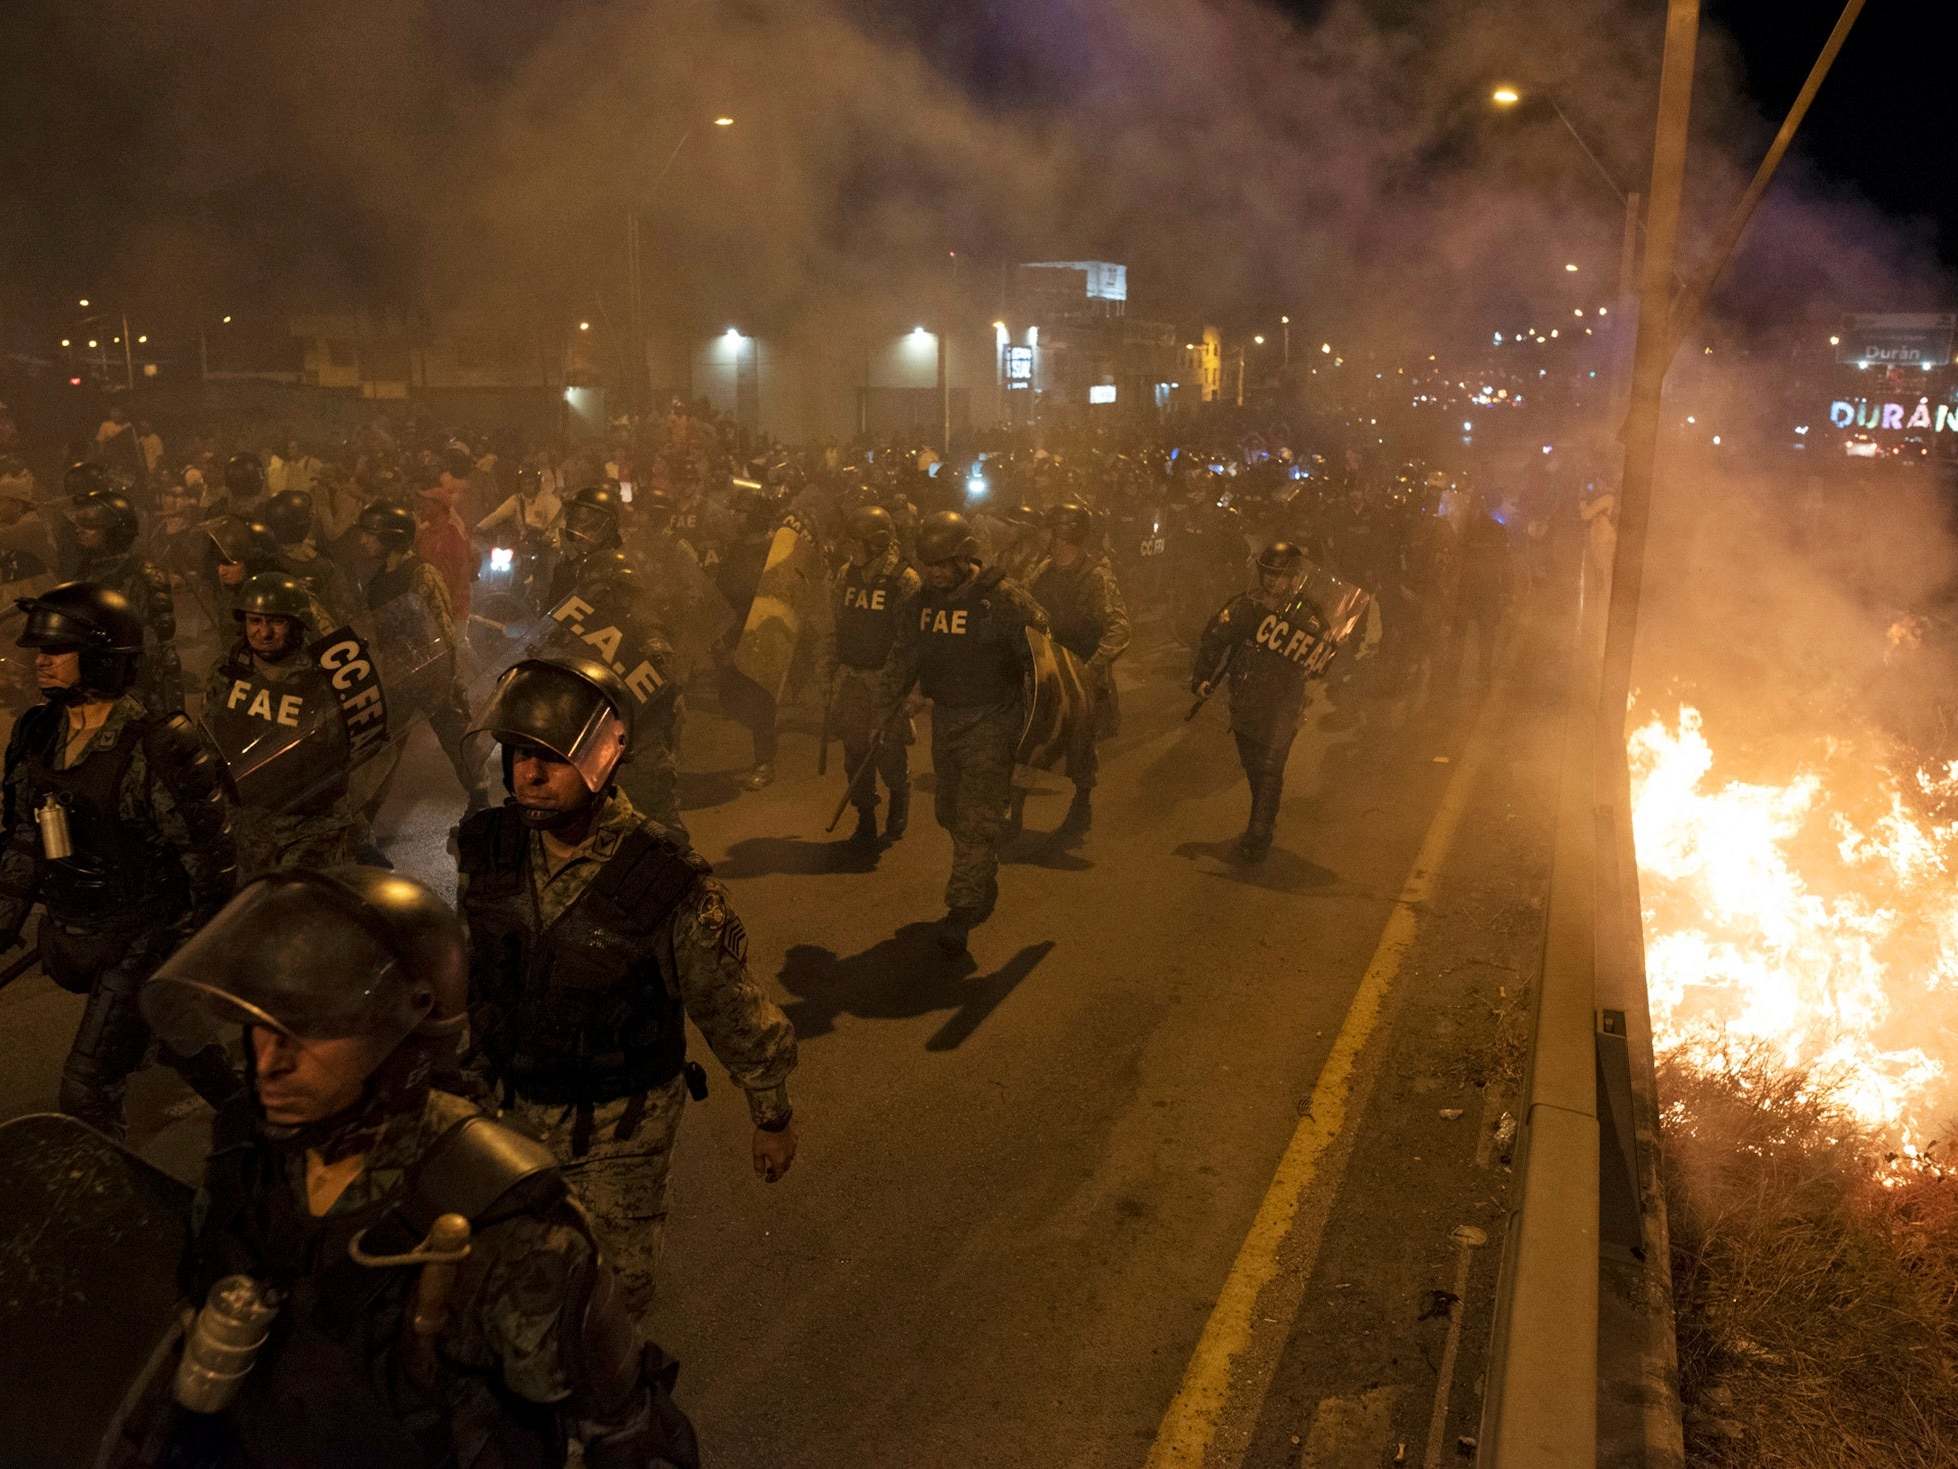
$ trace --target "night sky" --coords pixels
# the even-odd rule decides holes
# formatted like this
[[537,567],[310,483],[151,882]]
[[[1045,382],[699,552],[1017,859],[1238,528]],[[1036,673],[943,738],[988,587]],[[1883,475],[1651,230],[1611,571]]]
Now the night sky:
[[[592,67],[551,50],[566,25],[663,19],[686,10],[581,0],[439,0],[338,11],[216,0],[133,8],[96,0],[13,0],[0,18],[0,39],[17,64],[0,94],[0,172],[8,181],[0,244],[14,298],[0,314],[0,328],[42,327],[40,306],[93,289],[207,314],[238,299],[277,305],[422,304],[444,282],[438,248],[473,234],[511,279],[599,277],[591,222],[542,201],[535,225],[520,218],[527,203],[490,194],[506,165],[484,143],[486,114],[545,72],[555,97],[576,96]],[[1268,120],[1274,71],[1230,91],[1244,57],[1212,57],[1218,75],[1192,78],[1187,99],[1164,81],[1163,0],[1132,0],[1140,14],[1155,5],[1154,51],[1095,27],[1098,7],[1075,0],[978,0],[959,8],[906,0],[829,0],[829,10],[869,37],[868,56],[918,57],[963,99],[959,135],[886,141],[871,113],[836,124],[830,177],[804,188],[795,173],[812,155],[776,158],[773,177],[689,159],[693,215],[666,224],[663,245],[713,274],[743,259],[738,241],[788,228],[780,202],[833,185],[877,196],[877,238],[931,259],[954,239],[974,258],[1066,250],[1140,260],[1139,279],[1200,278],[1210,294],[1176,304],[1223,319],[1291,298],[1282,225],[1303,212],[1357,256],[1394,244],[1397,220],[1338,214],[1358,196],[1408,194],[1426,162],[1459,170],[1446,210],[1472,216],[1503,143],[1476,107],[1488,56],[1420,58],[1456,95],[1453,114],[1418,85],[1398,99],[1433,133],[1431,150],[1403,148],[1321,215],[1305,184],[1280,207],[1247,211],[1233,249],[1164,246],[1149,269],[1153,230],[1107,196],[1099,219],[1068,240],[1070,197],[1048,205],[1052,220],[1031,218],[1032,184],[980,199],[955,170],[985,166],[973,119],[1013,118],[1023,173],[1081,94],[1110,111],[1131,63],[1171,102],[1207,100]],[[1836,207],[1871,206],[1844,235],[1882,246],[1852,278],[1803,285],[1838,308],[1922,305],[1945,289],[1917,264],[1916,302],[1881,300],[1889,235],[1914,244],[1894,257],[1958,268],[1958,194],[1943,165],[1958,117],[1950,81],[1952,6],[1876,0],[1861,19],[1798,140],[1793,187],[1812,180]],[[1744,167],[1765,143],[1839,11],[1836,0],[1707,0],[1701,76],[1743,75],[1753,118],[1728,113],[1730,95],[1696,102]],[[1586,0],[1630,17],[1614,54],[1625,71],[1609,97],[1587,96],[1581,75],[1555,83],[1630,188],[1642,184],[1661,0]],[[1381,43],[1473,50],[1477,6],[1455,6],[1454,35],[1421,36],[1438,9],[1416,0],[1284,4],[1308,26],[1374,28]],[[1287,137],[1337,117],[1349,155],[1364,134],[1352,107],[1295,95],[1262,144],[1289,163]],[[800,221],[827,281],[871,231],[815,213]],[[725,282],[742,299],[791,298],[810,284],[778,259]],[[795,80],[763,80],[738,61],[719,82],[747,106],[795,106]],[[1596,198],[1581,201],[1592,259],[1608,259],[1616,223]],[[434,203],[472,166],[486,218]],[[1732,197],[1701,168],[1702,202],[1688,250]],[[1779,275],[1797,227],[1734,274]],[[771,0],[694,9],[778,25]],[[1112,193],[1142,193],[1153,176],[1141,149]],[[1518,168],[1509,182],[1524,190],[1585,185]],[[322,70],[308,51],[335,42],[367,47]],[[793,120],[801,138],[820,137],[833,112]],[[1517,4],[1511,18],[1562,12],[1557,0]],[[1410,264],[1458,242],[1413,240]],[[881,85],[875,74],[846,85],[864,95]]]

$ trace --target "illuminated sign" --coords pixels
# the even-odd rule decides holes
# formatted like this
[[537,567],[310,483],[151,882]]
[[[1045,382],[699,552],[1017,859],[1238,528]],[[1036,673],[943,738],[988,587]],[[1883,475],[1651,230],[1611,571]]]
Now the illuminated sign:
[[1009,383],[1022,383],[1030,381],[1033,375],[1033,347],[1006,346],[1003,350],[1004,376]]
[[1846,316],[1838,334],[1837,361],[1844,364],[1934,367],[1951,364],[1954,330],[1958,328],[1958,316],[1947,314],[1870,314]]
[[1933,405],[1928,398],[1920,398],[1913,404],[1895,401],[1835,400],[1829,406],[1829,422],[1837,429],[1887,430],[1891,431],[1920,430],[1958,433],[1958,407],[1948,403]]
[[1098,384],[1088,386],[1088,403],[1093,404],[1107,404],[1114,403],[1117,398],[1117,386],[1112,384]]

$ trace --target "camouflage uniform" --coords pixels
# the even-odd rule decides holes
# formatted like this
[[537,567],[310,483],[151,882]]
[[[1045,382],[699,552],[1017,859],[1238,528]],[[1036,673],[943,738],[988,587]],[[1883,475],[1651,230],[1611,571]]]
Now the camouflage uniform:
[[[225,1274],[244,1273],[287,1292],[278,1328],[227,1414],[201,1425],[244,1446],[254,1463],[284,1462],[300,1453],[310,1465],[347,1449],[381,1455],[410,1435],[432,1462],[479,1464],[486,1446],[494,1463],[561,1463],[563,1432],[592,1446],[633,1428],[648,1411],[643,1389],[617,1379],[591,1353],[590,1312],[605,1309],[612,1298],[600,1246],[584,1210],[545,1173],[528,1177],[475,1224],[435,1346],[432,1382],[419,1379],[398,1353],[417,1269],[363,1269],[348,1264],[346,1240],[359,1228],[394,1229],[394,1210],[406,1210],[418,1164],[478,1109],[460,1097],[430,1090],[421,1105],[386,1116],[361,1169],[322,1216],[308,1211],[306,1150],[268,1145],[257,1137],[253,1110],[238,1106],[221,1115],[195,1207],[187,1273],[198,1300]],[[334,1376],[336,1348],[392,1362],[363,1366],[387,1385],[385,1398],[369,1384]],[[663,1392],[654,1398],[654,1421],[671,1422]],[[404,1241],[368,1242],[384,1253]],[[526,1451],[502,1457],[515,1441]]]
[[1113,664],[1132,641],[1132,628],[1111,562],[1105,555],[1086,555],[1071,569],[1063,570],[1047,559],[1033,571],[1028,588],[1050,619],[1053,639],[1081,660],[1093,704],[1087,727],[1076,732],[1067,754],[1067,773],[1079,790],[1093,789],[1098,773],[1097,741],[1114,735],[1120,726]]
[[952,836],[953,858],[945,896],[948,908],[981,916],[990,912],[997,896],[998,843],[1005,829],[1015,752],[1026,720],[1024,670],[1028,656],[1024,629],[1047,630],[1047,616],[1026,590],[994,568],[985,568],[950,593],[923,589],[914,616],[903,625],[882,679],[879,707],[891,708],[915,681],[933,702],[932,731],[936,818]]
[[[284,806],[269,806],[246,800],[235,809],[234,828],[241,881],[279,869],[332,867],[354,861],[363,835],[351,804],[344,744],[299,742],[273,758],[310,762],[313,786]],[[303,651],[276,662],[257,657],[242,640],[212,667],[204,692],[204,718],[208,728],[215,714],[234,705],[234,685],[241,680],[272,686],[287,685],[294,692],[326,702],[332,731],[337,736],[342,726],[325,676]]]
[[[908,626],[922,585],[918,573],[906,565],[896,539],[877,560],[865,566],[847,565],[832,583],[832,616],[823,637],[821,654],[822,686],[831,688],[830,727],[842,742],[846,774],[853,778],[870,752],[878,721],[892,706],[878,702],[899,633]],[[909,746],[915,738],[909,718],[894,720],[877,752],[877,775],[891,793],[894,814],[902,802],[908,811],[909,781]],[[866,778],[857,786],[856,807],[862,812],[874,811],[878,803],[875,778]]]
[[[504,1088],[505,1116],[549,1144],[615,1253],[615,1263],[629,1299],[642,1313],[652,1301],[667,1209],[667,1178],[687,1093],[685,1075],[676,1075],[648,1090],[589,1104],[531,1100],[507,1079],[492,1075],[492,1084]],[[758,1125],[788,1116],[786,1082],[797,1061],[796,1037],[788,1018],[751,978],[747,966],[747,937],[722,884],[710,877],[705,863],[686,853],[697,874],[646,948],[667,996],[675,996],[736,1083],[746,1091],[752,1117]],[[541,834],[528,832],[523,863],[527,895],[513,916],[533,939],[548,932],[587,891],[630,836],[649,827],[623,792],[613,791],[586,842],[554,872]],[[483,812],[464,825],[457,907],[471,927],[473,961],[482,965],[481,907],[472,903],[471,843],[498,812]],[[472,977],[472,1029],[482,1044],[497,1024],[482,1012],[488,999]],[[494,1070],[480,1053],[476,1065]]]
[[167,574],[160,567],[132,552],[113,556],[82,558],[76,578],[109,587],[125,596],[144,625],[144,648],[137,690],[146,707],[154,714],[165,714],[183,708],[184,690],[183,671],[177,646],[177,624],[174,599]]
[[[119,698],[75,765],[59,766],[67,726],[63,710],[47,704],[28,709],[16,723],[6,756],[4,811],[7,844],[0,856],[0,936],[13,943],[37,899],[47,908],[39,933],[42,968],[63,988],[89,998],[63,1070],[59,1108],[120,1140],[125,1128],[123,1097],[128,1079],[144,1062],[151,1036],[135,1000],[143,981],[183,939],[229,897],[235,884],[235,849],[214,755],[183,716],[153,717],[133,692]],[[163,1055],[207,1101],[217,1106],[234,1094],[235,1078],[220,1049],[191,1056]],[[50,790],[69,806],[74,858],[60,863],[44,859],[35,809]]]
[[322,633],[349,625],[362,610],[360,597],[345,570],[308,541],[281,547],[280,570],[292,576],[306,586],[327,614],[327,620],[316,625]]

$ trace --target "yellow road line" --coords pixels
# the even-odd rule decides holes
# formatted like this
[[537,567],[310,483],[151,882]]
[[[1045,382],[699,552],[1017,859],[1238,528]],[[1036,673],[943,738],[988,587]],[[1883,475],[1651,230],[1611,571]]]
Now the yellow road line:
[[1348,1122],[1348,1105],[1359,1062],[1382,1016],[1384,1003],[1414,943],[1418,914],[1449,851],[1488,748],[1491,708],[1505,701],[1505,688],[1497,687],[1483,703],[1470,736],[1313,1089],[1307,1110],[1295,1131],[1220,1294],[1179,1387],[1162,1420],[1146,1463],[1148,1469],[1199,1469],[1210,1455],[1235,1383],[1236,1363],[1251,1343],[1258,1299],[1278,1274],[1281,1247],[1293,1228],[1326,1154]]

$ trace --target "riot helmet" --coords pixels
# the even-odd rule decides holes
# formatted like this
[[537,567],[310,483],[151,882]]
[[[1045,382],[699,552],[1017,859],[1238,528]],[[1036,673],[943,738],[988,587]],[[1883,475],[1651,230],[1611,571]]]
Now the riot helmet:
[[639,569],[626,551],[618,546],[592,552],[578,564],[578,578],[580,585],[588,587],[621,586],[636,587],[639,580]]
[[1052,507],[1047,514],[1045,523],[1057,541],[1063,541],[1076,546],[1085,546],[1093,532],[1094,522],[1093,511],[1077,500],[1065,500]]
[[135,544],[139,529],[138,514],[129,499],[123,494],[107,489],[98,489],[83,495],[75,504],[71,518],[78,532],[90,532],[100,537],[97,545],[81,547],[86,552],[101,555],[122,555]]
[[978,542],[965,517],[957,511],[937,511],[923,519],[918,530],[916,560],[924,566],[955,561],[977,561],[979,556]]
[[879,505],[862,505],[851,511],[847,524],[847,536],[862,550],[861,565],[875,560],[885,552],[895,540],[896,532],[895,522],[890,512]]
[[241,452],[232,455],[227,461],[224,472],[224,482],[227,493],[234,500],[256,500],[265,493],[265,474],[262,462],[255,453]]
[[242,566],[248,574],[275,569],[280,565],[280,543],[270,527],[264,521],[236,516],[227,516],[210,525],[206,530],[214,566]]
[[308,631],[318,631],[311,593],[300,580],[287,574],[262,572],[253,575],[242,584],[233,607],[233,616],[242,629],[248,616],[284,619],[288,626],[282,647],[276,655],[253,645],[253,651],[263,656],[282,656],[296,650]]
[[74,502],[96,493],[115,489],[115,482],[107,469],[101,464],[85,460],[71,463],[64,472],[63,481],[64,493]]
[[1022,500],[1004,512],[1003,518],[1009,523],[1024,530],[1036,530],[1042,526],[1042,516],[1040,510],[1028,500]]
[[357,518],[357,530],[371,536],[387,554],[413,546],[418,528],[416,517],[406,507],[391,501],[377,500],[364,507]]
[[126,597],[109,587],[80,581],[61,584],[37,596],[18,598],[15,604],[27,616],[16,646],[57,653],[72,652],[79,654],[79,679],[70,688],[44,688],[42,697],[57,703],[77,702],[89,694],[115,698],[134,684],[144,641],[144,626]]
[[656,534],[665,532],[673,525],[677,512],[673,498],[667,491],[655,488],[650,490],[638,503],[638,513],[648,531]]
[[1256,564],[1261,590],[1273,596],[1288,597],[1297,591],[1303,580],[1307,567],[1307,559],[1300,547],[1288,541],[1279,540],[1271,542],[1260,555]]
[[[505,787],[514,793],[514,752],[524,747],[540,747],[574,767],[590,797],[605,793],[631,742],[634,701],[630,692],[608,665],[591,658],[573,655],[522,660],[501,674],[488,704],[468,736],[490,736],[501,745]],[[533,825],[552,826],[554,819],[533,819],[528,811],[525,819]],[[558,818],[562,813],[539,813],[539,817]]]
[[[377,1129],[388,1115],[420,1107],[434,1066],[453,1055],[467,1020],[467,943],[461,921],[425,885],[399,874],[363,865],[271,873],[247,884],[157,970],[140,992],[142,1013],[166,1044],[190,1055],[221,1039],[231,1026],[267,1030],[294,1044],[359,1038],[369,1042],[359,1098],[336,1115],[298,1124],[259,1123],[273,1139],[334,1153]],[[257,1047],[248,1033],[244,1053],[255,1082]]]
[[565,537],[584,551],[609,548],[619,542],[622,502],[618,490],[612,486],[594,484],[580,489],[572,495],[564,510],[563,527]]
[[263,507],[262,516],[281,546],[296,545],[306,540],[311,533],[313,522],[313,496],[306,491],[286,490],[271,496]]

